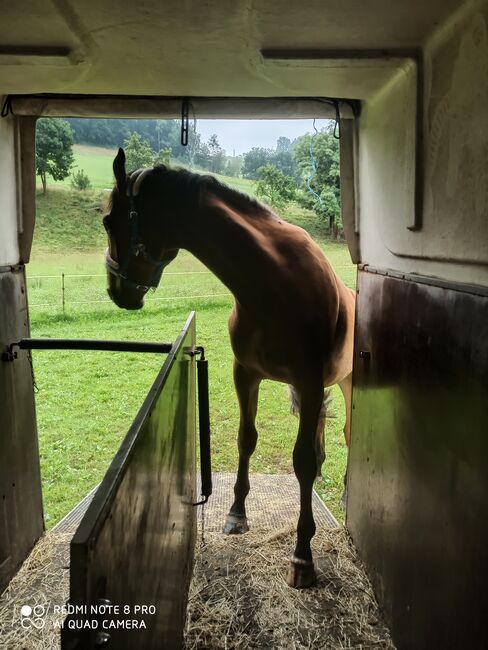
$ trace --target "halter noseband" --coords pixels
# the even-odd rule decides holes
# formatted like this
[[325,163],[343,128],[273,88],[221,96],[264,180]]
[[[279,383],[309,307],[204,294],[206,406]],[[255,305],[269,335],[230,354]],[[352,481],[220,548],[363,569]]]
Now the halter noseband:
[[[139,228],[139,215],[136,209],[136,197],[138,196],[142,182],[151,169],[141,169],[132,172],[128,180],[128,184],[126,193],[129,198],[129,210],[128,219],[130,234],[130,243],[127,255],[117,263],[110,256],[108,248],[105,253],[105,265],[108,271],[117,278],[122,278],[126,283],[135,287],[147,290],[158,287],[164,268],[168,262],[161,262],[150,255],[140,237]],[[142,284],[131,280],[128,276],[128,270],[131,260],[136,258],[142,258],[144,262],[154,267],[155,269],[150,282],[146,284]]]

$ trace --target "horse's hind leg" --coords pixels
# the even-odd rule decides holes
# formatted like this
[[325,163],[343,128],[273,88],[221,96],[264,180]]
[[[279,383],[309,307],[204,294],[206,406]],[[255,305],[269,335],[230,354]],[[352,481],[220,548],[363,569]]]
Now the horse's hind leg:
[[254,372],[244,367],[235,359],[234,366],[234,381],[240,408],[240,421],[238,437],[239,463],[236,482],[234,488],[235,499],[227,516],[223,532],[227,534],[237,534],[246,532],[249,528],[247,521],[245,506],[245,500],[249,492],[249,460],[256,447],[257,433],[255,426],[259,388],[261,377]]
[[352,372],[346,378],[339,383],[340,388],[343,394],[345,405],[345,412],[346,414],[344,430],[344,434],[348,452],[346,471],[344,477],[344,491],[340,502],[342,510],[346,510],[347,502],[347,479],[349,464],[350,433],[351,425],[352,394]]
[[[328,405],[332,399],[330,393],[330,389],[325,389],[324,396],[317,426],[315,440],[317,474],[316,475],[317,479],[322,478],[322,467],[326,458],[325,447],[325,431],[327,411]],[[291,406],[291,412],[296,415],[300,410],[300,401],[298,391],[291,385],[289,385],[290,400]]]
[[308,386],[300,391],[300,421],[298,435],[293,453],[293,462],[296,475],[300,485],[300,514],[297,529],[297,542],[294,554],[291,559],[286,579],[289,585],[296,588],[312,586],[316,579],[310,543],[316,529],[312,509],[312,492],[314,480],[316,476],[316,447],[315,443],[317,427],[323,402],[323,389],[319,380],[316,386]]

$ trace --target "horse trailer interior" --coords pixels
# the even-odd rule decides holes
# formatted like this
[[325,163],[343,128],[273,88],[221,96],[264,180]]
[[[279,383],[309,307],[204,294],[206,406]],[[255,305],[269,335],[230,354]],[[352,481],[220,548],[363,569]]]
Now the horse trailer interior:
[[[307,0],[301,3],[269,1],[133,3],[109,0],[79,6],[68,0],[29,0],[19,5],[3,2],[0,53],[0,317],[0,483],[0,592],[5,589],[44,532],[44,526],[33,378],[29,350],[19,350],[14,362],[7,357],[10,344],[29,337],[29,309],[25,278],[35,227],[35,120],[44,116],[180,118],[182,102],[190,99],[197,117],[228,118],[327,117],[340,122],[342,215],[351,258],[358,265],[351,438],[346,526],[369,576],[398,650],[487,648],[488,494],[488,4],[486,0],[408,2]],[[180,588],[179,601],[170,596],[158,634],[136,647],[159,648],[163,637],[180,644],[195,535],[195,512],[182,509],[172,515],[188,532],[170,540],[154,530],[164,508],[142,507],[126,489],[95,561],[104,566],[122,557],[133,582],[141,572],[141,565],[131,567],[126,555],[147,535],[146,578],[138,586],[150,594],[165,581]],[[195,332],[190,321],[172,354],[180,370],[170,378],[180,386],[181,401],[170,405],[191,440],[195,439],[195,361],[185,353],[195,345]],[[161,469],[175,463],[179,484],[171,482],[167,505],[194,500],[193,441],[182,447],[160,445]],[[80,551],[75,569],[88,580],[73,599],[104,600],[103,581],[90,582],[82,544],[90,545],[88,528],[78,530],[72,544]],[[63,648],[105,647],[101,638],[64,639]],[[136,461],[127,478],[138,494],[146,494]],[[166,550],[172,561],[151,564],[151,544]],[[89,511],[95,522],[101,497],[95,498]]]

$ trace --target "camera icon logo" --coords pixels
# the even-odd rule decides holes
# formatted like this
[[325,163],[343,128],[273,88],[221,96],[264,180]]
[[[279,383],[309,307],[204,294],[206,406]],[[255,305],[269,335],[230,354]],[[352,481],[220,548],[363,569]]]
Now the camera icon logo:
[[32,607],[29,605],[23,605],[20,610],[21,618],[21,626],[25,629],[34,628],[39,630],[44,628],[45,624],[45,616],[47,612],[47,607],[43,605],[35,605]]

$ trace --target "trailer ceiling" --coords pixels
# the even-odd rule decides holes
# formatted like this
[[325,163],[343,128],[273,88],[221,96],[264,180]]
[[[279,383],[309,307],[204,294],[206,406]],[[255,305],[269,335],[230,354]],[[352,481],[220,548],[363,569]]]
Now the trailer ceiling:
[[407,57],[420,51],[427,38],[461,4],[454,0],[432,0],[422,3],[405,0],[307,0],[303,2],[272,0],[197,1],[193,0],[149,0],[142,2],[119,0],[77,3],[64,0],[26,0],[20,4],[1,0],[2,32],[0,39],[0,85],[2,93],[100,93],[140,95],[274,97],[295,96],[330,96],[366,99],[387,82]]

